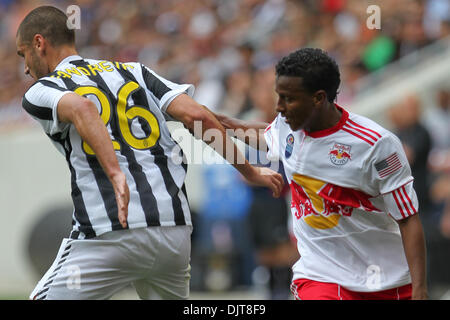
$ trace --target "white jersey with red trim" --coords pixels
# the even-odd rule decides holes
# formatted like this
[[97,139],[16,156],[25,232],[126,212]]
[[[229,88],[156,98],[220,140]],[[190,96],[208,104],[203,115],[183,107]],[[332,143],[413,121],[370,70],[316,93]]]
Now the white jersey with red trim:
[[370,292],[384,290],[408,284],[411,280],[398,225],[394,220],[401,220],[418,212],[418,203],[416,194],[412,186],[413,178],[400,141],[394,134],[367,118],[348,112],[337,105],[342,112],[341,120],[332,128],[310,134],[304,130],[292,131],[281,114],[266,128],[265,137],[269,148],[268,157],[272,160],[282,160],[286,176],[291,188],[292,196],[291,208],[294,232],[301,257],[293,267],[294,279],[301,278],[324,282],[336,283],[350,290],[362,292]]

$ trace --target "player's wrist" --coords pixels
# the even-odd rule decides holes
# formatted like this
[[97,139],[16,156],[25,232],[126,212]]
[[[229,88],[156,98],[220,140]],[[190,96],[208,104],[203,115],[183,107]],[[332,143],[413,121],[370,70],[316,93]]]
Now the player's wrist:
[[256,167],[250,164],[246,161],[247,162],[243,165],[243,169],[241,172],[242,174],[247,180],[252,181],[259,175],[259,168]]

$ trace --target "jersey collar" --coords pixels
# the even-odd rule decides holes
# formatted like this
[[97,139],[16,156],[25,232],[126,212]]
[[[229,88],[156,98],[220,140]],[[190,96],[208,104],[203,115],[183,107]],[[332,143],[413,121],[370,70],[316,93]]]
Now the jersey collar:
[[65,64],[70,62],[71,61],[81,60],[84,59],[80,56],[78,55],[70,55],[72,56],[68,56],[61,61],[56,67],[55,70],[59,69],[61,66]]
[[348,119],[349,115],[348,112],[341,107],[339,105],[335,104],[336,108],[340,110],[342,113],[341,118],[338,123],[334,126],[333,127],[318,131],[312,132],[308,132],[304,129],[305,134],[309,136],[314,138],[318,138],[328,136],[340,130],[344,125]]

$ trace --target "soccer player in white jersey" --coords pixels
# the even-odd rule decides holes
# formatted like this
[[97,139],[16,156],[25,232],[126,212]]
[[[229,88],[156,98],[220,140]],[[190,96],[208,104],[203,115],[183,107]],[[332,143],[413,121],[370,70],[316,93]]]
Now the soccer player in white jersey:
[[65,157],[71,172],[72,197],[74,205],[73,228],[69,238],[64,240],[53,264],[30,295],[31,299],[106,299],[132,283],[141,299],[187,299],[189,294],[190,265],[189,266],[192,225],[185,187],[186,164],[174,161],[180,157],[180,149],[172,138],[166,124],[166,117],[181,121],[188,129],[193,130],[195,121],[201,121],[203,131],[213,128],[222,132],[222,141],[211,146],[222,155],[234,155],[231,163],[249,182],[269,187],[277,197],[280,193],[284,182],[281,175],[271,170],[252,167],[244,158],[212,113],[192,99],[193,86],[175,84],[157,75],[150,69],[138,63],[122,63],[100,60],[84,59],[77,54],[74,43],[74,31],[67,28],[67,16],[55,7],[44,6],[32,10],[20,24],[16,37],[17,53],[25,59],[25,73],[30,75],[37,81],[24,93],[23,108],[41,124],[45,132]]
[[[291,207],[294,233],[297,239],[297,245],[301,258],[293,265],[293,279],[291,287],[295,299],[427,299],[425,263],[426,257],[423,229],[418,214],[419,209],[410,169],[399,139],[389,131],[367,118],[350,112],[334,103],[340,82],[340,74],[336,62],[320,49],[302,48],[281,59],[276,67],[276,85],[275,90],[279,97],[276,108],[279,114],[271,124],[243,121],[220,115],[215,115],[230,132],[240,132],[239,138],[248,142],[257,138],[261,148],[269,148],[268,157],[274,160],[281,159],[291,189],[292,199]],[[260,129],[260,134],[253,137],[250,129]]]

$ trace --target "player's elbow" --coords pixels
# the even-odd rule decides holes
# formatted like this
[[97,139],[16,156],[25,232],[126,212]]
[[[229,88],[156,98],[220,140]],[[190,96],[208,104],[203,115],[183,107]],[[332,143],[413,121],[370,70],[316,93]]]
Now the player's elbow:
[[203,129],[210,128],[220,126],[220,124],[211,111],[204,106],[201,105],[187,95],[181,94],[174,99],[167,108],[166,112],[170,115],[175,119],[182,122],[186,128],[193,132],[193,131],[198,132],[199,127]]
[[90,118],[95,117],[99,116],[97,108],[95,104],[90,100],[86,98],[83,98],[72,109],[72,114],[71,119],[73,124],[81,123],[85,122],[86,119],[92,119]]

